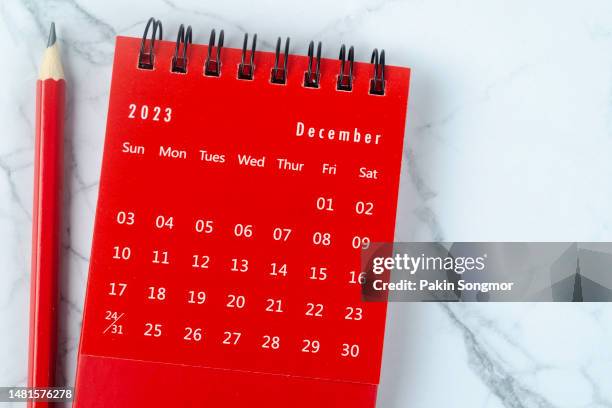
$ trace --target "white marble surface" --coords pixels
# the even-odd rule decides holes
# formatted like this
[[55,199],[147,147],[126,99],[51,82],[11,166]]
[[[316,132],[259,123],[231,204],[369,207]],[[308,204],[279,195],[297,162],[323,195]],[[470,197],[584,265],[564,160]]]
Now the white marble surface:
[[[610,241],[612,237],[612,4],[609,0],[559,1],[446,0],[268,1],[164,1],[4,0],[0,1],[0,265],[0,386],[24,384],[26,378],[33,145],[34,82],[50,21],[57,23],[69,85],[66,142],[66,200],[61,303],[61,381],[72,384],[93,225],[113,52],[113,38],[118,34],[140,36],[147,16],[162,18],[168,39],[182,21],[195,26],[195,42],[205,42],[210,28],[226,28],[226,45],[240,46],[243,32],[258,32],[264,49],[270,49],[277,35],[291,35],[293,53],[305,53],[309,39],[323,40],[325,56],[334,57],[341,42],[355,44],[358,60],[365,60],[373,46],[386,48],[389,63],[412,66],[413,73],[397,229],[397,240],[501,240]],[[393,304],[390,311],[379,406],[420,408],[443,407],[612,407],[612,307],[606,304]]]

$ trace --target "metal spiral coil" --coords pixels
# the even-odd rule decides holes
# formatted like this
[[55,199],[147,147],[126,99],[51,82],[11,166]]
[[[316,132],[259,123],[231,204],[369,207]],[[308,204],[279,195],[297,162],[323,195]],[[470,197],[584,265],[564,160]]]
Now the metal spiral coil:
[[278,37],[276,46],[275,57],[275,61],[274,66],[271,72],[271,83],[280,84],[285,84],[287,79],[287,74],[288,58],[290,39],[288,36],[285,41],[285,45],[283,63],[283,67],[279,68],[280,51],[281,43],[281,37]]
[[[147,23],[142,37],[138,61],[138,68],[143,69],[151,70],[154,68],[155,50],[154,46],[158,31],[159,29],[159,39],[161,42],[163,35],[163,30],[161,21],[155,19],[152,16]],[[152,26],[152,33],[150,41],[148,41],[149,46],[147,51],[146,46],[149,28]]]
[[[353,83],[353,76],[354,54],[354,47],[350,46],[347,57],[346,52],[346,46],[343,44],[340,49],[339,58],[341,62],[340,68],[340,72],[337,79],[337,90],[346,91],[352,91]],[[346,68],[346,63],[348,59],[348,71]]]
[[245,65],[246,56],[247,52],[248,34],[245,32],[242,51],[241,62],[238,68],[238,78],[246,80],[252,80],[254,76],[255,65],[254,64],[254,59],[256,48],[257,38],[257,34],[254,34],[252,41],[251,51],[250,52],[249,63]]
[[[192,31],[191,26],[188,26],[186,31],[183,24],[181,24],[178,32],[174,54],[172,60],[172,72],[181,73],[187,73],[188,60],[187,53],[189,45],[192,43]],[[181,43],[183,44],[182,49],[182,54],[183,55],[179,56],[179,51]]]
[[385,81],[384,77],[385,65],[385,51],[381,50],[380,54],[378,53],[378,49],[375,48],[372,53],[371,62],[374,66],[373,77],[370,81],[369,93],[375,95],[385,95]]
[[216,46],[216,57],[212,60],[212,51],[215,46],[216,33],[214,29],[211,32],[209,42],[207,57],[206,59],[204,73],[207,76],[214,76],[218,77],[221,73],[221,50],[223,46],[224,40],[224,30],[220,31],[218,42]]
[[[163,33],[162,22],[152,17],[147,21],[140,45],[138,60],[138,69],[151,70],[155,69],[155,41],[162,41]],[[179,28],[171,64],[171,72],[176,73],[186,74],[189,66],[189,49],[192,44],[192,27],[181,24]],[[340,49],[339,55],[340,65],[339,72],[336,78],[336,90],[348,92],[353,91],[354,79],[354,66],[355,52],[353,46],[348,47],[343,44]],[[224,43],[224,30],[220,30],[218,40],[215,29],[211,29],[204,69],[204,76],[219,77],[221,74],[222,62],[221,53]],[[310,41],[307,55],[308,59],[307,68],[303,77],[303,87],[318,89],[321,85],[321,63],[322,43],[317,41],[315,54],[315,41]],[[373,71],[368,83],[368,94],[384,96],[386,91],[385,66],[385,51],[375,48],[372,53],[370,61]],[[285,38],[284,50],[281,54],[282,38],[278,37],[275,49],[275,61],[270,73],[270,83],[283,85],[287,85],[290,37]],[[257,34],[253,35],[250,49],[248,49],[249,34],[245,32],[243,42],[241,59],[237,69],[237,78],[241,80],[253,80],[255,75],[255,63],[257,40]]]
[[[309,45],[308,54],[308,69],[305,73],[304,80],[304,86],[312,88],[319,88],[320,74],[321,50],[322,45],[319,41],[317,47],[316,64],[314,61],[314,41],[311,41]],[[315,65],[314,70],[313,65]]]

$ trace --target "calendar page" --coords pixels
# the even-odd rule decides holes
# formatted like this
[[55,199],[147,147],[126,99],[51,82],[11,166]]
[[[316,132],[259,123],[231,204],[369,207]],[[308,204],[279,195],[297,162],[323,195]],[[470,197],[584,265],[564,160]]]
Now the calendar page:
[[276,54],[257,51],[254,56],[255,71],[251,81],[236,77],[242,54],[240,49],[222,48],[220,76],[206,76],[203,72],[208,46],[191,45],[187,73],[170,72],[175,42],[156,41],[154,69],[138,68],[139,38],[117,38],[107,128],[79,358],[75,406],[322,407],[374,407],[380,372],[386,313],[385,302],[364,302],[361,291],[360,250],[371,242],[393,241],[409,77],[409,69],[386,66],[384,96],[368,93],[374,65],[355,62],[352,91],[336,89],[340,60],[321,59],[319,88],[304,87],[308,57],[289,55],[285,85],[269,81]]

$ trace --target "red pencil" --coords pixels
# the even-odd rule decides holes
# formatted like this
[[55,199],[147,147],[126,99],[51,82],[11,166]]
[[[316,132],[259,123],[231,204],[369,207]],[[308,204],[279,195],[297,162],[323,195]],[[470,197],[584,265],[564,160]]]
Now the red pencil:
[[[54,387],[57,330],[58,279],[61,235],[60,225],[63,167],[63,130],[65,95],[65,81],[55,33],[55,27],[52,23],[47,47],[44,54],[36,89],[36,120],[32,249],[28,383],[28,387]],[[29,402],[28,407],[40,408],[50,406],[48,402]]]

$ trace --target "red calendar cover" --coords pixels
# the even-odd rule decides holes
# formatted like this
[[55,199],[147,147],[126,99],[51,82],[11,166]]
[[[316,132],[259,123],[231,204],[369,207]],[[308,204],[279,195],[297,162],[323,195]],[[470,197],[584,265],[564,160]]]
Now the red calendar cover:
[[351,62],[353,53],[344,49],[343,60],[316,58],[313,46],[309,57],[273,52],[251,51],[251,41],[245,49],[221,48],[218,36],[208,46],[191,44],[183,27],[178,42],[124,37],[117,38],[94,236],[78,362],[75,407],[375,407],[380,371],[386,312],[385,302],[364,302],[361,292],[360,250],[370,242],[393,242],[410,70],[384,65],[384,53],[373,63]]

